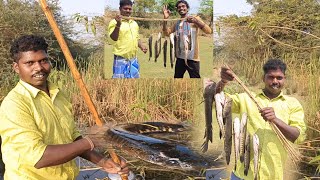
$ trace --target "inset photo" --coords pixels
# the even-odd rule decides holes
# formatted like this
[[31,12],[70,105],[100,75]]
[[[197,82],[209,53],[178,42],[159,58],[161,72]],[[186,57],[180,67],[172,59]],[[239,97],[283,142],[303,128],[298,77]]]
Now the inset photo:
[[212,29],[213,19],[213,0],[191,0],[187,1],[183,0],[178,0],[170,1],[164,0],[158,1],[154,0],[146,1],[140,1],[122,0],[120,1],[108,1],[105,10],[105,19],[106,27],[105,31],[106,35],[104,52],[104,68],[105,78],[199,78],[212,74],[213,62],[212,51],[213,53]]

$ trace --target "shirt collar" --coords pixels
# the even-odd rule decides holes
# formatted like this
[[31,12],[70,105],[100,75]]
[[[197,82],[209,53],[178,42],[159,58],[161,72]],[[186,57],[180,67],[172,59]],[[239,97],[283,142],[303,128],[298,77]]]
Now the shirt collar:
[[[262,89],[261,89],[257,95],[256,96],[256,97],[261,96],[265,97],[265,98],[269,99],[265,94]],[[279,95],[275,98],[273,99],[284,99],[285,100],[286,99],[283,93],[283,91],[281,91]]]
[[[33,98],[34,98],[38,95],[41,90],[40,90],[37,88],[36,88],[20,79],[19,82],[19,83],[29,91]],[[50,96],[53,100],[54,99],[60,90],[59,89],[57,86],[49,81],[48,80],[48,85]]]

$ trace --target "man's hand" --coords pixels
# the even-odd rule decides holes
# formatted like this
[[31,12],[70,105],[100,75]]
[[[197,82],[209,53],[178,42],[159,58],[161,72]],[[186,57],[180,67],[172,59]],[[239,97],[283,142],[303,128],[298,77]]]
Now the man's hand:
[[128,168],[126,163],[124,159],[120,158],[121,160],[121,161],[120,165],[119,165],[113,161],[113,160],[109,158],[110,159],[102,158],[97,165],[101,166],[106,172],[114,174],[128,174],[129,172],[129,168]]
[[119,28],[121,24],[122,16],[120,15],[116,15],[115,19],[117,23],[117,25]]
[[265,107],[267,108],[262,108],[260,111],[260,113],[264,120],[270,122],[274,123],[275,122],[277,118],[275,114],[274,109],[271,107]]
[[186,22],[193,23],[198,23],[199,22],[198,19],[194,18],[196,17],[191,16],[187,16],[186,20],[188,21]]
[[231,69],[230,69],[227,67],[221,67],[221,73],[220,71],[221,80],[223,83],[227,83],[229,81],[233,81],[234,77],[232,72]]
[[163,11],[164,19],[168,19],[170,14],[170,10],[168,10],[167,5],[164,5],[163,7]]
[[140,49],[146,54],[148,50],[148,48],[146,46],[142,45],[141,44]]

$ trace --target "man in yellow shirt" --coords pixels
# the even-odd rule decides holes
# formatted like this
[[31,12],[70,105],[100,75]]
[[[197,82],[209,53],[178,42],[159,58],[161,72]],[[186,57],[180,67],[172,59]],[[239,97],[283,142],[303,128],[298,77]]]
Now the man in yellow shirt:
[[129,17],[132,13],[132,4],[131,0],[120,0],[120,5],[119,9],[120,11],[120,15],[117,15],[114,19],[110,21],[108,28],[110,42],[113,46],[114,61],[113,68],[113,74],[112,78],[140,78],[139,68],[140,69],[137,57],[138,46],[145,54],[148,49],[144,46],[140,40],[139,35],[139,27],[137,23],[133,20],[128,20],[122,19],[122,16]]
[[109,173],[128,173],[128,169],[124,161],[121,162],[121,167],[111,160],[106,158],[101,154],[94,150],[94,147],[97,142],[93,142],[89,137],[82,137],[79,132],[75,124],[70,103],[62,93],[58,87],[47,81],[51,68],[51,64],[48,59],[47,50],[48,45],[42,37],[31,35],[27,35],[21,37],[14,41],[10,51],[14,61],[13,68],[20,78],[20,80],[14,89],[12,89],[4,99],[0,108],[0,135],[2,139],[2,157],[5,164],[5,170],[4,179],[24,180],[27,179],[44,179],[48,180],[67,179],[76,179],[79,170],[75,163],[74,157],[80,156],[96,164]]
[[[258,135],[260,142],[260,152],[261,156],[259,160],[259,170],[258,175],[259,179],[283,179],[283,170],[287,157],[287,153],[282,144],[267,122],[273,122],[289,141],[297,143],[304,140],[306,127],[304,120],[304,113],[301,104],[294,98],[283,94],[282,90],[285,83],[285,78],[286,64],[280,60],[276,59],[268,60],[263,67],[264,72],[263,81],[265,85],[264,89],[253,96],[263,108],[259,111],[256,105],[245,92],[244,93],[229,95],[233,100],[232,112],[239,114],[246,112],[248,116],[247,132],[251,135],[256,134]],[[253,153],[251,153],[249,171],[247,176],[244,175],[244,165],[238,159],[236,169],[232,174],[231,177],[232,180],[243,179],[253,179]],[[223,90],[224,86],[230,81],[232,81],[234,78],[229,68],[223,67],[221,69],[221,81],[219,81],[216,88],[217,93]],[[253,152],[252,147],[250,152]]]
[[[171,27],[167,28],[167,24],[166,20],[163,24],[163,30],[164,34],[168,36],[172,33],[174,33],[175,45],[175,50],[176,62],[175,69],[174,78],[183,78],[185,72],[188,71],[190,78],[200,78],[200,67],[199,46],[199,42],[198,38],[200,29],[207,34],[211,34],[212,30],[209,26],[202,21],[200,17],[196,16],[197,17],[188,16],[189,6],[188,2],[184,0],[179,0],[176,4],[177,11],[182,18],[186,18],[186,20],[180,20]],[[164,19],[169,18],[169,14],[170,12],[165,5],[163,8]],[[187,65],[185,59],[187,55]]]

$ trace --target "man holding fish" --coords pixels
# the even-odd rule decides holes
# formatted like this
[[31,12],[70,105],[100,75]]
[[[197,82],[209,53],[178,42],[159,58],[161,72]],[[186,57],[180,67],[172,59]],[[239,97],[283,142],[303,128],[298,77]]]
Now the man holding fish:
[[[176,58],[177,58],[175,68],[174,78],[183,78],[185,72],[188,71],[190,78],[200,78],[200,69],[199,46],[199,42],[198,38],[199,34],[199,29],[200,29],[207,34],[211,34],[212,30],[209,26],[202,21],[200,17],[196,16],[188,16],[189,6],[188,2],[184,0],[179,0],[176,4],[176,8],[180,16],[185,19],[177,21],[172,27],[168,28],[166,20],[163,25],[163,31],[166,36],[168,36],[172,33],[174,33],[174,43]],[[164,19],[168,19],[170,12],[165,4],[163,8]]]
[[[263,79],[265,86],[261,91],[254,95],[255,100],[263,107],[260,111],[257,106],[247,93],[228,95],[233,100],[232,113],[234,113],[247,116],[247,126],[246,130],[249,136],[253,137],[253,144],[260,144],[258,149],[253,145],[249,151],[254,152],[254,156],[251,152],[250,161],[246,162],[246,160],[240,161],[236,158],[236,166],[231,176],[231,179],[283,179],[284,166],[287,158],[287,152],[275,133],[267,122],[274,123],[277,127],[288,140],[295,143],[303,141],[305,136],[306,125],[304,121],[304,112],[302,107],[298,100],[292,97],[283,94],[282,90],[284,86],[286,77],[285,75],[286,65],[283,61],[276,59],[271,59],[266,62],[263,67],[264,72]],[[216,93],[221,92],[229,81],[234,81],[234,76],[231,70],[227,67],[221,67],[221,79],[217,84],[216,89]],[[258,156],[258,161],[253,164],[253,159],[257,159]]]
[[132,12],[132,7],[133,3],[129,0],[120,0],[120,5],[119,9],[120,11],[120,15],[117,15],[114,19],[110,21],[108,28],[110,42],[113,46],[114,61],[113,68],[113,74],[112,78],[140,78],[139,68],[140,69],[137,57],[138,46],[145,54],[147,52],[148,48],[141,43],[139,36],[139,27],[137,23],[133,20],[122,19],[122,16],[127,17],[131,16]]

